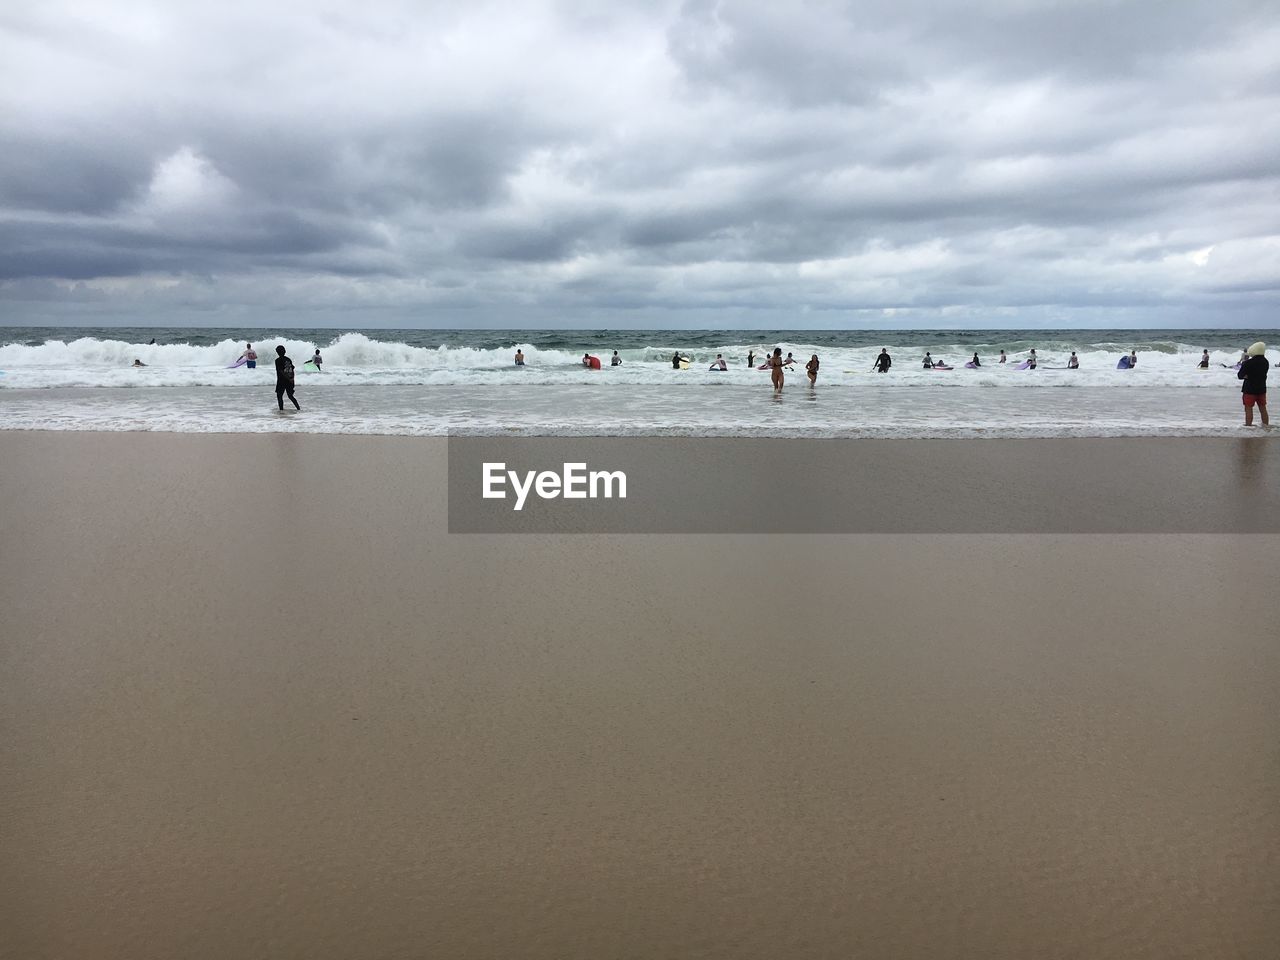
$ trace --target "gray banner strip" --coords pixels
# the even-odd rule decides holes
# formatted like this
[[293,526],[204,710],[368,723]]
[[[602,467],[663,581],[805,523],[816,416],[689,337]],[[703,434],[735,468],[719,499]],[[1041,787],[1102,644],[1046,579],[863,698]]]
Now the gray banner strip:
[[[1280,533],[1280,443],[1260,434],[1238,439],[1181,438],[1010,440],[830,440],[647,438],[449,438],[449,531],[460,533]],[[585,497],[571,500],[562,496],[567,463],[570,488]],[[619,472],[625,475],[625,498],[620,496]],[[504,495],[485,498],[486,469],[491,493]],[[517,511],[520,488],[527,496]]]

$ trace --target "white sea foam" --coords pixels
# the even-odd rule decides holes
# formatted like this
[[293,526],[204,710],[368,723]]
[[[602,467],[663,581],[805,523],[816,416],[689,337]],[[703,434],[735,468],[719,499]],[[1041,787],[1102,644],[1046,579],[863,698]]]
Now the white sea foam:
[[753,384],[692,385],[680,390],[642,384],[628,390],[598,382],[558,385],[513,384],[499,391],[487,386],[375,386],[363,389],[310,389],[308,380],[297,387],[303,412],[279,414],[270,382],[184,391],[161,388],[73,388],[7,391],[0,401],[0,429],[37,430],[350,433],[417,436],[468,435],[648,435],[782,437],[1036,437],[1184,435],[1228,436],[1241,433],[1240,393],[1228,383],[1220,391],[1156,386],[1144,392],[1085,386],[1074,390],[958,390],[927,383],[911,388],[871,380],[859,386],[790,384],[777,399],[763,379]]
[[[0,347],[0,390],[60,387],[213,387],[263,383],[273,378],[274,346],[282,344],[299,365],[319,346],[325,361],[322,374],[308,374],[308,386],[393,385],[478,386],[606,384],[618,388],[657,384],[672,389],[708,385],[759,385],[766,374],[744,366],[748,349],[760,354],[775,344],[729,343],[710,348],[682,352],[694,360],[689,371],[672,370],[669,348],[653,346],[622,350],[623,366],[610,369],[608,354],[601,354],[604,370],[590,371],[582,368],[580,351],[542,349],[527,343],[496,349],[444,345],[427,347],[371,339],[361,333],[345,333],[326,345],[280,336],[266,336],[254,344],[260,358],[258,370],[226,369],[244,351],[244,342],[228,339],[209,346],[174,344],[147,345],[109,339],[50,340],[37,346],[11,344]],[[1201,348],[1190,344],[1170,344],[1166,349],[1141,351],[1135,371],[1115,369],[1124,345],[1104,343],[1092,344],[1048,343],[1038,350],[1041,366],[1035,371],[1014,369],[1025,354],[1011,354],[1011,363],[997,366],[994,357],[984,354],[981,369],[964,369],[972,349],[951,344],[930,348],[935,359],[945,359],[957,368],[951,371],[926,371],[921,365],[922,349],[891,349],[895,365],[883,381],[893,386],[933,386],[970,389],[994,388],[1077,387],[1144,388],[1163,386],[1213,390],[1233,381],[1232,366],[1240,356],[1233,351],[1213,351],[1210,370],[1197,369]],[[820,355],[822,384],[865,384],[879,347],[837,348],[783,342],[781,348],[798,358],[792,379],[803,379],[802,365],[813,352]],[[731,364],[726,373],[707,370],[718,352]],[[1063,370],[1071,349],[1079,353],[1081,370]],[[511,360],[516,346],[524,350],[527,366],[517,369]],[[136,358],[148,366],[132,368]]]

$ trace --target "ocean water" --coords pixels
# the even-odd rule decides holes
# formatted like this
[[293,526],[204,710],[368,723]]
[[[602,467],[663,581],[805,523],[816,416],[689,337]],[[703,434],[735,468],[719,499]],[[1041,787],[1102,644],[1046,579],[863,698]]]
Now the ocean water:
[[[1241,430],[1239,386],[1233,367],[1244,347],[1268,334],[1258,330],[818,331],[611,331],[269,330],[0,327],[0,429],[135,430],[405,434],[805,436],[836,437],[1228,435]],[[280,415],[275,408],[273,358],[279,343],[299,365],[319,347],[325,360],[321,374],[300,370],[296,385],[302,413]],[[784,393],[775,396],[767,373],[746,366],[747,352],[763,353],[776,346],[795,355],[800,365],[816,352],[822,363],[818,385],[811,389],[800,366],[788,374]],[[261,358],[259,369],[227,368],[251,341]],[[880,348],[888,348],[895,364],[886,376],[870,372]],[[950,372],[923,369],[924,351],[955,366]],[[1041,362],[1036,371],[1015,369],[1033,346]],[[1117,370],[1118,359],[1133,349],[1139,354],[1136,370]],[[693,360],[689,370],[672,370],[671,355],[677,351]],[[604,370],[583,369],[583,352],[601,357]],[[707,369],[719,353],[731,367],[722,373]],[[975,351],[982,359],[980,370],[962,367]],[[1064,369],[1073,349],[1080,359],[1080,370]],[[517,347],[527,355],[524,369],[511,362]],[[1203,348],[1210,350],[1210,369],[1197,368]],[[619,368],[607,366],[614,349],[624,361]],[[1011,358],[1004,366],[995,363],[1000,348]]]

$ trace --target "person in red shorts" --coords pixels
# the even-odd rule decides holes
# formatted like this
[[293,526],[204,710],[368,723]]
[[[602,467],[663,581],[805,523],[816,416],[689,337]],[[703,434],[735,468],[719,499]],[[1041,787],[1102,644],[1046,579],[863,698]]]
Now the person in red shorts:
[[1243,380],[1242,391],[1244,408],[1245,426],[1252,426],[1254,406],[1258,407],[1262,427],[1269,427],[1269,422],[1266,404],[1266,379],[1269,368],[1269,362],[1265,356],[1266,344],[1260,341],[1247,348],[1246,355],[1237,372],[1238,379]]

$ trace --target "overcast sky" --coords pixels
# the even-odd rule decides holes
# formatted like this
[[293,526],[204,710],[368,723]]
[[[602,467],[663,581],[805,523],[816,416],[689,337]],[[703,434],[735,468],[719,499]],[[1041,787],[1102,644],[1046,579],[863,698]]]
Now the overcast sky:
[[17,2],[0,2],[0,322],[417,326],[865,327],[1116,326],[1280,326],[1280,3],[1172,0],[768,2],[299,2]]

